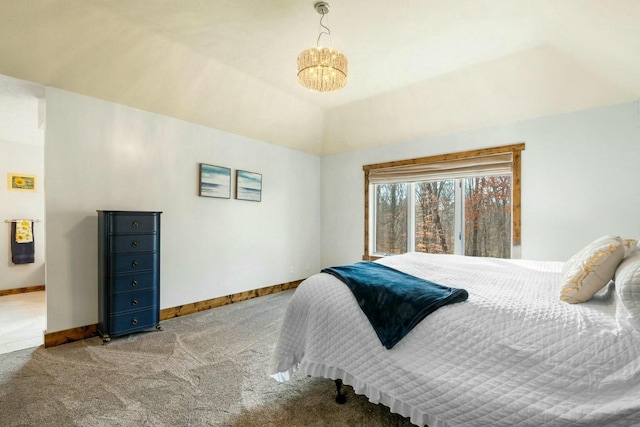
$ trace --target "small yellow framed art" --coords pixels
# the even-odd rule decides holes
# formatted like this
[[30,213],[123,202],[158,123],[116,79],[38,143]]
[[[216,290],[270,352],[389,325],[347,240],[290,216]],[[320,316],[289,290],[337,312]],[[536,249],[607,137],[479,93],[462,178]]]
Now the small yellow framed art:
[[36,192],[36,175],[29,175],[13,173],[8,173],[7,176],[8,189],[15,191],[23,191]]

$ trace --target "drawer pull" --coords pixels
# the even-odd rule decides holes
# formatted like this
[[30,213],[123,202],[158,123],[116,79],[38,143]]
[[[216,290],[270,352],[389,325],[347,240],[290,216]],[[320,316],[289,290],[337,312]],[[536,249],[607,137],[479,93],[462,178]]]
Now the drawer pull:
[[136,247],[138,246],[138,242],[135,240],[134,239],[131,243],[131,246],[135,248]]
[[138,283],[137,279],[133,279],[131,283],[132,286],[135,287],[139,284]]
[[132,317],[131,323],[132,325],[136,325],[138,322],[138,320],[135,316],[133,319]]
[[132,225],[133,228],[137,228],[139,225],[139,223],[135,220],[133,220],[131,225]]
[[133,260],[131,264],[133,268],[134,267],[137,267],[139,264],[137,260]]
[[138,304],[138,300],[134,298],[131,302],[131,304],[132,306],[136,306]]

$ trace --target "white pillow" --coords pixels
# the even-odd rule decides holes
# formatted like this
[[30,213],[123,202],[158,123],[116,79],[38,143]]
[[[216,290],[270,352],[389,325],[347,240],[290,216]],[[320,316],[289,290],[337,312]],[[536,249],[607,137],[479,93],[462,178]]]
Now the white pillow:
[[587,301],[613,278],[616,268],[625,255],[623,240],[618,236],[608,235],[595,240],[586,246],[568,260],[563,267],[563,280],[560,299],[568,303],[579,303]]
[[615,274],[615,284],[616,292],[626,311],[626,319],[630,325],[640,330],[640,251],[636,251],[625,258],[618,267]]

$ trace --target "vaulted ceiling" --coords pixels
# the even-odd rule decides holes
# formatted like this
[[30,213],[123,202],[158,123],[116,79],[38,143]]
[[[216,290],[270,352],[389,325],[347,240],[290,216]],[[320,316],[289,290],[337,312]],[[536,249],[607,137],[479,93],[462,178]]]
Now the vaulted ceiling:
[[329,154],[410,140],[420,136],[462,130],[640,99],[640,0],[405,0],[398,2],[375,0],[329,0],[331,9],[325,20],[331,30],[331,46],[345,54],[350,62],[347,88],[334,93],[314,93],[300,87],[296,79],[296,55],[316,44],[320,17],[313,7],[315,0],[3,0],[0,12],[0,74],[95,97],[316,154]]

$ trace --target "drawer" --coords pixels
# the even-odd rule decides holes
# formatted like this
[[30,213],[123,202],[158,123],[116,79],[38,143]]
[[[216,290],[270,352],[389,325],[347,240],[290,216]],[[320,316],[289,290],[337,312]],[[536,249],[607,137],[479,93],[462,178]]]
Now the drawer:
[[155,327],[159,322],[159,311],[156,307],[148,309],[110,316],[109,321],[109,327],[110,335],[114,336]]
[[154,289],[149,289],[145,290],[114,294],[110,295],[111,311],[112,314],[134,310],[139,310],[156,306],[156,297],[157,295]]
[[156,233],[159,228],[159,216],[155,215],[142,215],[133,213],[130,215],[120,215],[116,214],[110,216],[109,231],[111,233]]
[[129,234],[131,235],[114,235],[110,236],[110,249],[112,253],[140,252],[149,251],[156,251],[158,247],[158,240],[157,235],[153,234],[141,235]]
[[121,273],[130,273],[138,271],[152,270],[158,265],[158,252],[152,253],[146,252],[144,253],[118,254],[109,256],[109,266],[111,275]]
[[148,272],[137,273],[122,275],[116,275],[111,277],[111,292],[116,293],[155,288],[155,284],[158,279],[158,271],[150,271]]

